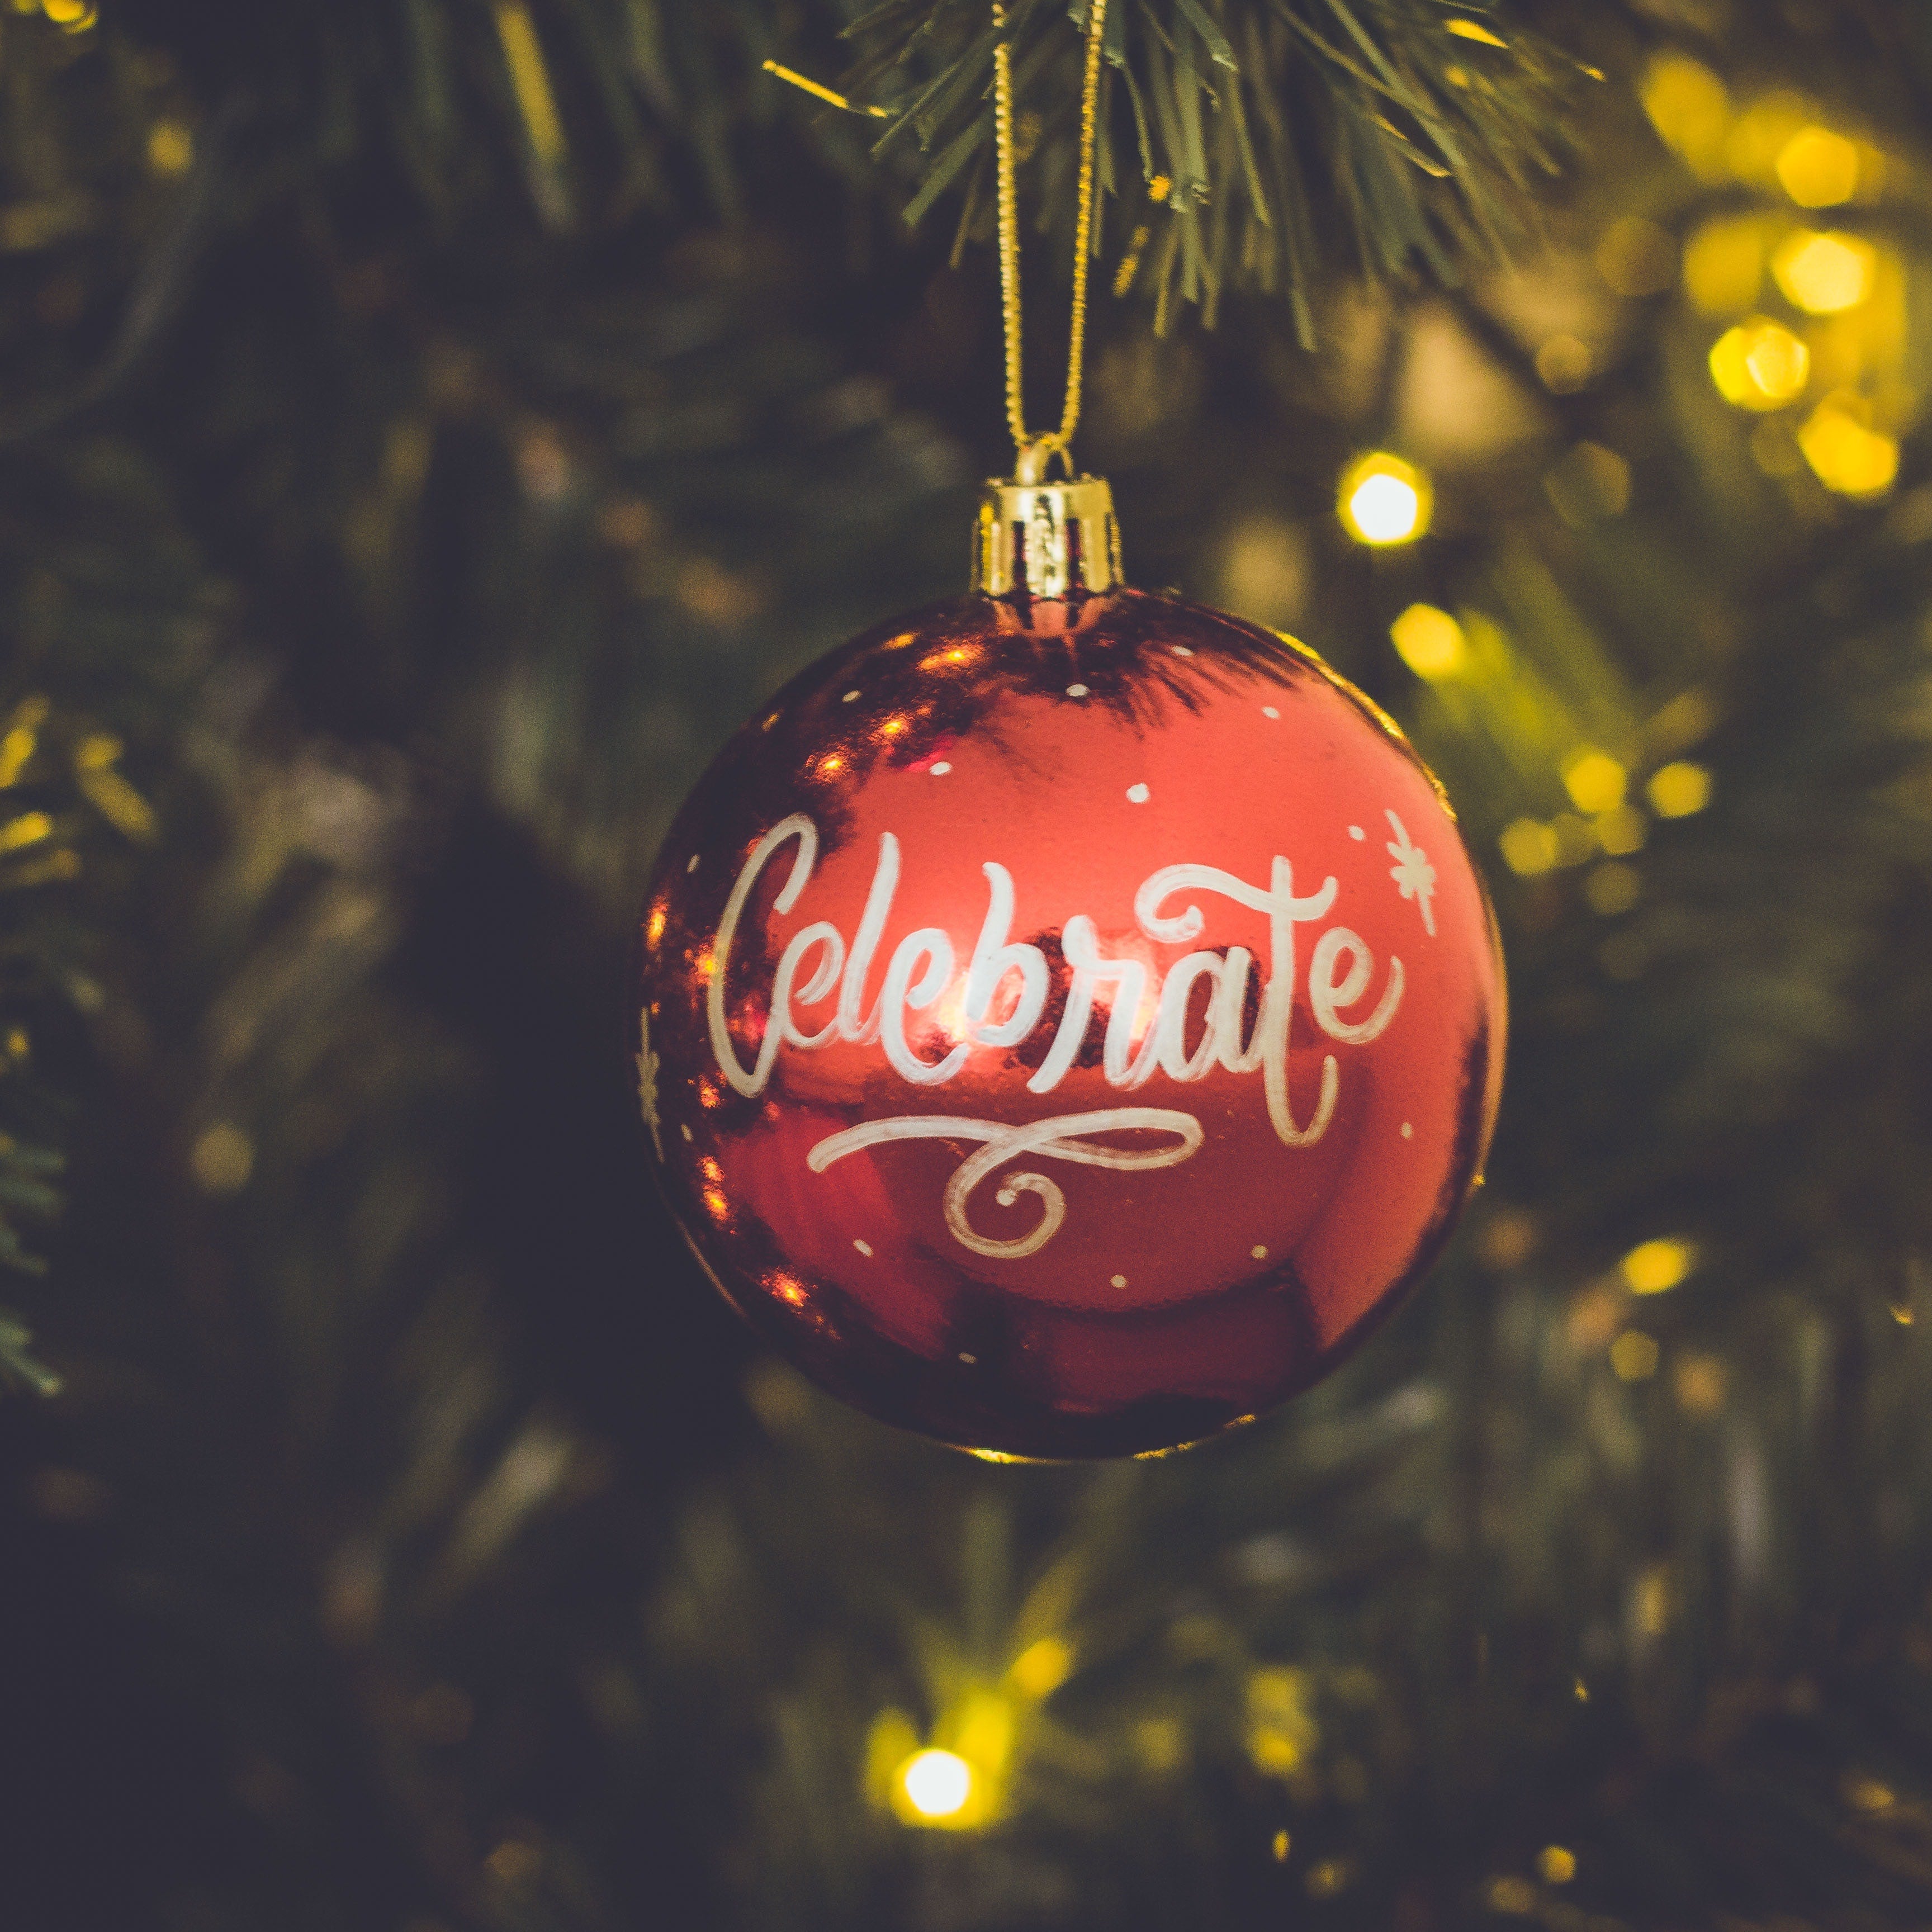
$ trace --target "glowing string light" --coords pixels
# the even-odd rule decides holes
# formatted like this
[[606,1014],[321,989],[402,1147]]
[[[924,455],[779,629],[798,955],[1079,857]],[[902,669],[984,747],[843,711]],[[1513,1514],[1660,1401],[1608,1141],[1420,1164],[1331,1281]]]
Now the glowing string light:
[[1751,317],[1726,332],[1712,347],[1708,360],[1712,380],[1725,399],[1737,406],[1758,412],[1779,409],[1802,394],[1810,376],[1810,353],[1804,343],[1781,325],[1766,317]]
[[934,1821],[956,1817],[965,1809],[972,1795],[973,1771],[966,1760],[953,1752],[930,1748],[913,1754],[899,1768],[896,1780],[908,1807],[920,1819]]
[[1642,1295],[1663,1292],[1678,1286],[1694,1270],[1698,1254],[1694,1244],[1681,1239],[1660,1238],[1644,1242],[1628,1252],[1620,1264],[1620,1273],[1631,1292]]
[[1373,452],[1358,458],[1344,473],[1338,493],[1338,512],[1345,525],[1359,542],[1375,547],[1386,547],[1413,540],[1427,531],[1432,506],[1432,492],[1427,477],[1419,468],[1386,452]]

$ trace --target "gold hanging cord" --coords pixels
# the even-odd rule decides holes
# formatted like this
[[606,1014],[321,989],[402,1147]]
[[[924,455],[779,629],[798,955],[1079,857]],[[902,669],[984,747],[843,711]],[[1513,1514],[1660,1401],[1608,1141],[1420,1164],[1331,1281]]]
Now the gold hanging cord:
[[1022,319],[1016,168],[1013,148],[1010,45],[1004,35],[1005,8],[994,0],[992,22],[1000,34],[994,47],[998,242],[1004,327],[1008,423],[1016,446],[1016,479],[1025,484],[1042,482],[1051,456],[1058,451],[1066,460],[1080,413],[1088,267],[1091,236],[1097,102],[1106,0],[1088,0],[1070,353],[1064,407],[1060,428],[1034,436],[1027,429],[1022,392]]

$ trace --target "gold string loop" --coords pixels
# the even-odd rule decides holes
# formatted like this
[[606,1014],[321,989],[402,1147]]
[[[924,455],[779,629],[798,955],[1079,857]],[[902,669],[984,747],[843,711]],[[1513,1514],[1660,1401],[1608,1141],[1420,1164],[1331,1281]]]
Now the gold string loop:
[[1017,197],[1013,144],[1010,44],[1004,36],[1005,10],[999,0],[993,0],[993,24],[1000,34],[994,48],[994,111],[999,256],[1005,343],[1007,420],[1016,449],[1016,477],[1024,484],[1043,482],[1052,455],[1058,452],[1072,476],[1070,448],[1080,416],[1088,268],[1091,245],[1098,94],[1106,0],[1088,0],[1070,339],[1065,402],[1059,428],[1035,435],[1027,430],[1022,391],[1021,294],[1019,284]]

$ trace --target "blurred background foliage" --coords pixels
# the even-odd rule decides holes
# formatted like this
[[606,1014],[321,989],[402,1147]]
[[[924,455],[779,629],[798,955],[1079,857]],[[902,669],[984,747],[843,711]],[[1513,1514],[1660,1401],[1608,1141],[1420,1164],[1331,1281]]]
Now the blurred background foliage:
[[[1516,1016],[1509,1093],[1487,1187],[1430,1290],[1342,1376],[1244,1436],[1169,1461],[1090,1468],[989,1468],[844,1414],[752,1350],[650,1196],[622,1048],[622,962],[634,898],[669,813],[724,737],[784,677],[866,622],[958,586],[976,478],[1004,466],[976,8],[632,0],[363,0],[330,8],[10,0],[0,15],[0,1366],[22,1389],[0,1406],[1,1889],[10,1926],[593,1932],[635,1926],[980,1928],[1907,1928],[1932,1917],[1932,489],[1922,431],[1932,333],[1932,27],[1905,4],[1176,0],[1116,9],[1085,465],[1114,482],[1132,574],[1300,634],[1405,719],[1451,788],[1504,920]],[[1058,359],[1081,9],[1016,4],[1034,354]]]

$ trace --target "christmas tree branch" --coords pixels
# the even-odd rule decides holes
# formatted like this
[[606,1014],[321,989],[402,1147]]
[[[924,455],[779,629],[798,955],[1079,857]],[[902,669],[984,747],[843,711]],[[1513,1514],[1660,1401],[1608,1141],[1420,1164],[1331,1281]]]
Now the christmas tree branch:
[[[1164,327],[1177,298],[1212,314],[1224,288],[1246,286],[1286,296],[1304,344],[1314,335],[1309,292],[1318,264],[1310,206],[1340,205],[1363,267],[1371,275],[1396,275],[1418,260],[1446,280],[1472,249],[1496,252],[1524,231],[1526,188],[1558,166],[1565,90],[1583,69],[1532,32],[1420,0],[1124,0],[1108,21],[1100,179],[1129,214],[1095,227],[1095,252],[1114,258],[1114,292],[1150,291]],[[995,32],[982,0],[886,0],[845,29],[861,56],[840,84],[849,96],[891,110],[872,153],[917,178],[905,218],[916,224],[991,144],[988,92]],[[1024,159],[1030,162],[1044,227],[1070,227],[1083,6],[1022,0],[1007,10]],[[975,182],[962,233],[989,232],[991,216]],[[1147,203],[1126,188],[1137,172]]]

